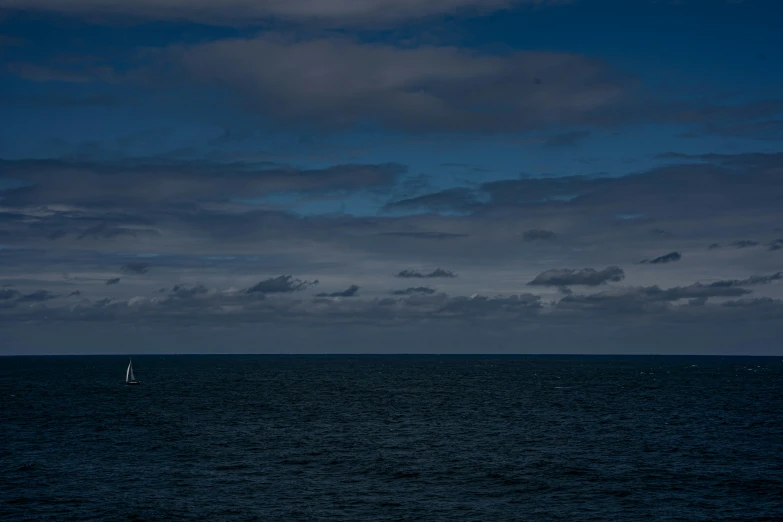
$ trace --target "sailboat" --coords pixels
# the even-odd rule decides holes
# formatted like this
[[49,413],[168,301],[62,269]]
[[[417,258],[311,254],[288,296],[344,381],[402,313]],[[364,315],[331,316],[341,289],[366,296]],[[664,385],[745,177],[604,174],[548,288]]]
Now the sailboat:
[[132,362],[133,361],[129,360],[129,364],[126,371],[125,385],[139,385],[140,383],[137,379],[136,381],[133,371]]

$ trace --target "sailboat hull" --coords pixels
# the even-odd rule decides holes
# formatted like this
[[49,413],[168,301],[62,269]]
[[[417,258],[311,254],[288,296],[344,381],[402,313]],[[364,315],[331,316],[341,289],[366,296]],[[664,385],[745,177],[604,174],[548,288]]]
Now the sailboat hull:
[[140,382],[138,381],[130,381],[125,383],[127,385],[140,385]]

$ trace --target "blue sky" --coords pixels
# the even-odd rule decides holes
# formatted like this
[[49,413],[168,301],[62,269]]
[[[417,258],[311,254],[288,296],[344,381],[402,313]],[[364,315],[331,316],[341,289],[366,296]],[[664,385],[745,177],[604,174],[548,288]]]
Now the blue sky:
[[[533,324],[571,320],[577,296],[600,295],[607,318],[623,306],[648,326],[686,314],[685,297],[664,298],[639,288],[692,288],[688,294],[713,306],[688,324],[763,306],[769,332],[781,327],[779,283],[773,278],[745,293],[695,290],[691,285],[776,274],[780,267],[781,211],[776,206],[783,152],[783,37],[774,22],[783,14],[779,1],[661,1],[403,0],[270,2],[238,0],[219,5],[199,0],[92,1],[0,0],[0,242],[6,262],[0,273],[8,299],[0,311],[13,321],[17,351],[40,348],[23,325],[61,312],[66,323],[93,317],[90,328],[144,319],[156,307],[165,307],[179,321],[198,297],[197,314],[232,315],[245,327],[259,318],[250,313],[258,303],[236,298],[259,282],[289,275],[307,283],[264,295],[265,316],[308,296],[307,307],[284,313],[310,327],[320,313],[368,317],[357,328],[380,328],[378,303],[389,298],[412,314],[408,321],[434,321],[472,295],[490,300],[466,313],[477,320],[534,313]],[[597,285],[527,285],[547,270],[599,270],[618,265],[625,271],[622,281],[606,280]],[[398,272],[411,267],[426,275],[441,266],[459,276],[413,279],[432,292],[402,297]],[[117,256],[148,256],[148,269],[123,271]],[[493,301],[525,294],[537,296],[536,306]],[[638,265],[672,251],[682,253],[680,261]],[[315,293],[338,294],[355,283],[361,292],[319,299]],[[178,283],[206,289],[185,295],[172,290]],[[416,322],[416,336],[437,335]],[[740,240],[758,243],[751,247],[731,246]],[[436,300],[420,309],[416,298]]]

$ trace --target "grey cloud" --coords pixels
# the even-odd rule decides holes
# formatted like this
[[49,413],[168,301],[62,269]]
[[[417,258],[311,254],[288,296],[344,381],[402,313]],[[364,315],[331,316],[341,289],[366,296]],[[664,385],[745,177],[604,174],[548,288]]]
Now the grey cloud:
[[497,297],[493,298],[482,296],[476,296],[468,297],[460,296],[448,299],[438,312],[441,315],[467,318],[490,314],[496,319],[500,319],[517,316],[521,313],[532,316],[537,315],[538,311],[542,307],[539,296],[531,294],[521,294],[505,297]]
[[545,140],[544,145],[545,148],[561,148],[572,147],[579,144],[589,137],[591,133],[588,131],[573,131],[566,133],[558,134]]
[[729,308],[759,308],[774,309],[777,313],[779,315],[783,313],[783,301],[779,299],[765,298],[756,298],[752,299],[747,299],[731,300],[723,303],[722,306]]
[[[741,223],[744,229],[767,229],[779,221],[783,182],[779,174],[783,161],[782,154],[741,154],[730,157],[725,156],[697,158],[699,163],[670,165],[623,177],[527,177],[486,183],[474,189],[435,193],[404,202],[412,208],[424,210],[432,200],[432,210],[443,213],[437,221],[428,215],[419,219],[440,223],[449,222],[453,231],[470,233],[473,237],[464,243],[482,244],[482,248],[473,248],[470,253],[477,255],[490,250],[510,255],[513,235],[512,227],[501,226],[501,222],[532,224],[546,228],[557,222],[558,231],[564,238],[562,245],[584,245],[600,240],[606,249],[625,250],[629,256],[639,259],[632,251],[650,248],[653,243],[665,247],[663,242],[644,233],[652,222],[677,231],[678,245],[697,237],[708,246],[710,240],[730,245],[727,234]],[[608,216],[629,213],[645,214],[646,220],[609,221]],[[469,255],[456,244],[443,246],[462,255]],[[450,217],[450,211],[467,212],[467,217]],[[612,261],[608,257],[592,258],[591,263]],[[473,202],[466,208],[465,201]]]
[[776,272],[778,273],[763,276],[755,275],[743,280],[726,280],[714,282],[710,284],[710,287],[720,288],[751,285],[766,284],[774,281],[783,280],[783,272]]
[[[110,81],[115,78],[115,72],[111,67],[105,66],[96,66],[92,65],[83,67],[78,70],[46,66],[33,63],[12,63],[7,66],[8,71],[17,76],[26,80],[38,82],[54,82],[61,83],[82,84],[94,81]],[[51,100],[47,105],[55,105],[59,102],[61,103],[65,100],[62,97],[58,100]],[[0,0],[0,7],[3,5]]]
[[[494,321],[500,325],[518,327],[526,325],[537,328],[567,326],[574,328],[591,325],[601,318],[611,322],[613,315],[622,314],[630,320],[701,321],[704,326],[734,320],[779,319],[783,314],[783,303],[773,299],[742,299],[711,306],[706,300],[711,297],[735,297],[747,294],[749,290],[734,288],[717,288],[696,284],[664,290],[658,287],[615,288],[611,291],[588,295],[566,295],[546,314],[540,313],[544,306],[539,296],[531,294],[491,297],[477,295],[451,297],[444,294],[417,295],[401,298],[331,300],[327,299],[299,299],[282,296],[269,297],[243,290],[202,290],[161,297],[120,300],[108,298],[92,302],[84,300],[74,305],[51,307],[39,302],[33,307],[0,307],[3,320],[47,322],[56,321],[102,321],[140,323],[175,323],[192,325],[249,323],[290,324],[302,327],[317,324],[360,324],[378,326],[411,324],[432,325],[434,321],[453,321],[457,324],[473,321]],[[686,306],[674,306],[677,300],[689,300]]]
[[769,141],[779,141],[783,140],[783,120],[775,119],[770,119],[762,121],[753,121],[736,123],[716,124],[709,124],[704,126],[697,135],[714,135],[746,138]]
[[740,240],[732,243],[732,247],[733,246],[737,248],[746,248],[758,246],[760,244],[756,241],[750,240]]
[[396,277],[401,278],[454,278],[458,276],[452,271],[446,270],[439,268],[437,268],[431,272],[427,273],[423,273],[415,270],[409,269],[403,270],[396,275]]
[[66,297],[76,297],[81,296],[82,292],[78,290],[72,292]]
[[55,0],[0,0],[0,8],[47,11],[73,15],[89,16],[92,20],[101,16],[108,22],[125,22],[129,16],[158,20],[181,20],[241,26],[254,25],[266,19],[277,19],[324,24],[333,27],[341,27],[366,24],[384,24],[419,19],[440,14],[451,14],[465,10],[488,13],[517,6],[566,3],[567,0],[288,0],[224,0],[219,3],[208,0],[138,0],[131,2],[120,0],[70,0],[66,2]]
[[[0,176],[25,182],[27,186],[3,192],[5,204],[24,205],[48,205],[61,204],[95,206],[113,206],[130,205],[147,207],[165,205],[224,202],[234,198],[252,199],[276,192],[296,192],[309,193],[389,188],[405,173],[406,168],[398,164],[367,165],[357,164],[337,165],[321,169],[305,170],[282,166],[272,168],[244,163],[224,164],[153,161],[145,163],[86,163],[50,160],[46,161],[29,160],[11,161],[0,160]],[[100,224],[82,233],[80,238],[105,239],[123,235],[137,235],[153,233],[148,230],[116,229],[107,224]]]
[[[747,299],[731,300],[722,304],[722,307],[726,309],[732,314],[746,314],[756,321],[763,320],[767,320],[780,321],[783,317],[783,300],[768,298],[756,298],[754,299]],[[774,336],[775,340],[780,336]]]
[[551,240],[556,238],[557,236],[554,232],[546,230],[539,229],[527,230],[523,235],[523,240],[527,242],[531,241],[540,240]]
[[468,212],[480,208],[481,203],[475,191],[467,188],[457,188],[445,190],[440,192],[400,200],[389,203],[383,209],[388,212],[392,211],[407,210],[423,210],[439,212],[448,212],[452,211],[463,212]]
[[18,301],[21,302],[42,302],[46,301],[60,297],[59,295],[46,290],[37,290],[35,292],[21,296]]
[[644,260],[639,263],[646,264],[664,264],[672,262],[679,261],[683,256],[678,252],[670,252],[670,253],[657,257],[651,260]]
[[268,279],[260,282],[247,290],[247,293],[257,293],[264,294],[285,293],[294,292],[303,290],[311,286],[318,284],[318,280],[308,281],[294,278],[290,275],[282,275],[277,277]]
[[115,285],[120,283],[121,279],[122,278],[113,278],[106,280],[105,284],[108,285]]
[[60,295],[43,289],[27,294],[22,294],[22,293],[12,289],[0,289],[0,310],[7,310],[16,307],[18,304],[41,303],[60,297]]
[[467,234],[463,234],[439,232],[385,232],[378,235],[384,236],[407,237],[417,239],[427,239],[442,240],[457,239],[467,237],[469,236]]
[[137,229],[114,226],[112,226],[104,222],[84,230],[78,237],[79,240],[89,239],[96,240],[109,240],[117,238],[126,237],[138,238],[141,237],[155,237],[161,235],[157,230],[141,228]]
[[783,239],[776,239],[766,244],[768,245],[765,246],[767,246],[769,251],[774,251],[778,250],[783,249]]
[[783,101],[775,98],[744,103],[728,103],[718,100],[695,103],[691,102],[662,104],[657,102],[643,111],[651,121],[667,121],[691,126],[693,130],[684,134],[683,137],[700,137],[706,135],[728,136],[764,140],[776,140],[781,134],[783,127],[779,118],[783,110]]
[[[315,125],[327,128],[344,128],[366,123],[408,131],[502,131],[531,129],[545,124],[589,121],[603,110],[620,102],[628,94],[627,82],[605,64],[578,54],[528,51],[501,55],[483,55],[453,47],[433,47],[401,48],[378,44],[362,44],[336,38],[306,41],[289,41],[263,38],[224,40],[169,50],[168,59],[190,77],[209,85],[221,85],[241,95],[249,106],[282,123]],[[543,84],[535,84],[534,78],[544,78]]]
[[10,288],[6,289],[0,289],[0,301],[16,299],[20,296],[19,292],[15,290]]
[[676,287],[665,290],[661,290],[656,287],[648,287],[645,291],[650,295],[665,300],[672,301],[680,299],[707,297],[735,297],[751,293],[750,290],[739,288],[722,288],[696,283],[685,287]]
[[[730,167],[752,167],[760,169],[779,166],[780,160],[782,153],[757,153],[749,152],[747,153],[734,154],[728,153],[687,154],[677,153],[668,153],[659,155],[660,158],[666,158],[682,160],[689,160],[705,162]],[[783,109],[783,105],[779,108]]]
[[610,266],[601,270],[596,270],[591,268],[581,269],[554,269],[543,272],[527,284],[529,285],[552,286],[582,285],[591,286],[601,285],[609,282],[617,282],[622,280],[625,276],[624,272],[619,266]]
[[396,290],[391,292],[392,295],[403,296],[408,296],[420,294],[427,295],[431,295],[436,293],[436,290],[432,289],[432,288],[420,286],[421,287],[410,287],[406,289],[402,290]]
[[126,264],[121,267],[121,272],[128,274],[137,275],[146,274],[151,268],[151,264],[144,262],[132,262]]
[[360,287],[356,285],[352,285],[345,290],[337,292],[329,293],[320,293],[315,296],[319,297],[352,297],[357,296],[359,291]]
[[282,297],[270,298],[244,290],[238,291],[209,290],[208,292],[192,294],[188,297],[136,298],[129,300],[102,299],[94,302],[83,301],[77,305],[31,309],[3,308],[3,314],[18,320],[59,321],[124,321],[158,323],[176,322],[188,324],[223,323],[287,323],[304,325],[322,323],[333,324],[337,322],[357,324],[388,325],[422,322],[427,323],[433,320],[451,321],[482,320],[516,320],[536,317],[541,307],[540,297],[526,294],[503,297],[427,295],[417,295],[405,298],[389,298],[370,300],[294,299]]
[[202,285],[198,285],[190,287],[184,284],[177,284],[172,289],[170,293],[170,297],[176,299],[191,299],[196,296],[208,293],[208,289]]
[[610,292],[604,292],[587,295],[569,295],[560,300],[556,306],[560,309],[591,311],[610,311],[618,313],[638,313],[642,312],[657,313],[670,311],[670,303],[683,299],[689,299],[689,305],[694,306],[704,305],[709,297],[736,297],[750,293],[749,290],[738,288],[719,288],[698,284],[694,284],[686,287],[676,287],[664,290],[657,286],[643,287],[631,287],[619,288]]
[[[116,252],[119,243],[126,252],[207,255],[227,252],[258,255],[280,247],[305,252],[271,268],[276,274],[287,270],[308,271],[324,262],[324,249],[333,253],[352,251],[355,259],[379,254],[403,267],[423,263],[442,266],[457,258],[468,265],[482,259],[498,261],[534,255],[535,251],[519,252],[520,231],[528,229],[556,229],[561,238],[557,248],[572,252],[571,266],[603,266],[642,259],[638,252],[664,248],[671,242],[649,234],[650,222],[677,232],[677,248],[706,248],[712,240],[729,246],[740,230],[769,231],[779,226],[783,181],[778,172],[783,165],[783,155],[743,155],[731,158],[722,157],[698,159],[705,164],[670,166],[623,178],[591,177],[546,178],[528,177],[484,184],[463,193],[474,193],[476,205],[466,216],[427,214],[359,218],[351,215],[303,216],[220,200],[241,193],[225,189],[216,175],[203,184],[199,169],[191,168],[181,181],[194,182],[200,187],[189,201],[182,192],[169,190],[170,199],[152,200],[140,191],[131,197],[125,184],[116,185],[109,179],[93,184],[84,182],[82,193],[67,194],[67,187],[60,188],[53,170],[51,180],[57,190],[49,190],[49,178],[43,177],[33,192],[3,192],[2,243],[15,247],[36,248],[73,256],[87,247],[97,252]],[[80,234],[101,224],[104,233],[112,228],[156,230],[161,236],[118,236],[115,241],[76,242]],[[632,211],[649,215],[649,222],[611,220],[611,216]],[[53,245],[45,236],[52,230],[72,231]],[[122,171],[91,169],[103,176],[116,179]],[[22,256],[17,250],[0,251],[2,258]],[[465,237],[438,241],[442,234],[459,234]],[[130,187],[135,175],[131,171],[126,181]],[[70,177],[82,184],[80,173]],[[437,204],[447,206],[446,196]],[[588,250],[599,243],[601,250]],[[171,177],[174,187],[179,178]],[[703,262],[697,255],[692,262]]]

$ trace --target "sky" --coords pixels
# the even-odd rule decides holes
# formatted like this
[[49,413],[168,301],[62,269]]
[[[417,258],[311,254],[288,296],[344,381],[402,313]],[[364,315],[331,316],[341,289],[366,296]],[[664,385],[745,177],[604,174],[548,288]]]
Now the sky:
[[575,353],[783,355],[783,34],[779,27],[783,4],[773,0],[225,0],[0,0],[0,355],[120,353]]

